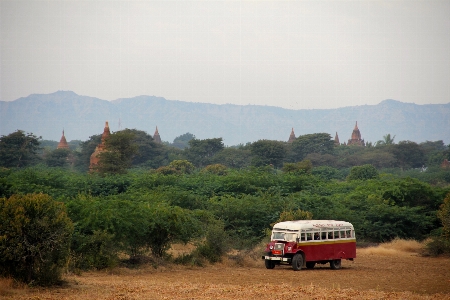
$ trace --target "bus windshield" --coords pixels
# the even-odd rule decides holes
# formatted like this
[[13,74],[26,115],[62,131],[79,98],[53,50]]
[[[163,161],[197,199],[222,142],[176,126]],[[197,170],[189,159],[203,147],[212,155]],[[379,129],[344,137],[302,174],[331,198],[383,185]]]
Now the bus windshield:
[[272,240],[278,240],[291,241],[295,241],[297,236],[297,234],[293,233],[277,232],[273,232]]

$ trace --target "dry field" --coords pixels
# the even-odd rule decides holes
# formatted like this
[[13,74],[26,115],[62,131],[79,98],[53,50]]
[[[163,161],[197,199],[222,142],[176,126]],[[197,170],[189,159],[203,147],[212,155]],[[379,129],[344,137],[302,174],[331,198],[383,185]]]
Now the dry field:
[[265,269],[263,261],[250,258],[243,259],[237,267],[235,261],[226,260],[222,263],[202,268],[168,265],[155,269],[149,266],[136,269],[119,268],[111,271],[93,272],[65,276],[66,284],[61,287],[48,288],[12,287],[11,281],[6,280],[0,281],[0,299],[155,299],[282,299],[294,297],[300,299],[450,299],[450,258],[442,257],[438,258],[422,257],[417,254],[418,244],[398,241],[374,248],[358,249],[355,262],[343,261],[342,270],[331,270],[328,265],[320,265],[314,269],[295,272],[288,266],[277,267],[272,270]]

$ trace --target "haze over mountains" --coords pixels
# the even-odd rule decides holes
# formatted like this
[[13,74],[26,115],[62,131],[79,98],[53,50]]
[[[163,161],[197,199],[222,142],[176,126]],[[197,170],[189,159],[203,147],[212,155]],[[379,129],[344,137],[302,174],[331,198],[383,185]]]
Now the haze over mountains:
[[223,105],[177,101],[153,96],[139,96],[111,101],[80,95],[70,91],[59,91],[51,94],[35,94],[12,101],[0,101],[0,135],[6,135],[18,129],[33,133],[47,140],[59,141],[63,129],[68,140],[86,140],[92,135],[102,133],[105,121],[109,121],[110,129],[114,131],[127,128],[145,131],[152,135],[157,125],[163,141],[172,142],[174,138],[187,132],[194,134],[199,139],[222,137],[226,146],[230,146],[265,139],[287,141],[292,127],[296,136],[312,133],[327,132],[333,137],[337,131],[341,143],[347,142],[357,121],[363,139],[367,142],[375,142],[388,133],[395,136],[395,142],[406,140],[417,142],[443,140],[445,144],[450,143],[450,103],[419,105],[391,100],[385,100],[377,105],[366,105],[331,109],[291,110],[277,107],[253,105]]

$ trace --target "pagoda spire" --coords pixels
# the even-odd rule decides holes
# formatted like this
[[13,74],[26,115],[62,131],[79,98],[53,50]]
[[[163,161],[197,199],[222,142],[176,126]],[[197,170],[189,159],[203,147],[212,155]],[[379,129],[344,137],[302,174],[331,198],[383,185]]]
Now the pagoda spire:
[[64,132],[64,128],[62,132],[62,136],[60,140],[60,141],[57,146],[57,149],[69,149],[69,146],[65,137]]
[[110,136],[110,130],[108,121],[106,121],[105,124],[104,130],[101,137],[101,143],[96,146],[95,151],[91,154],[90,161],[90,166],[89,168],[91,172],[95,172],[99,162],[99,158],[98,156],[101,152],[105,152],[106,150],[105,140]]
[[336,131],[335,140],[334,138],[334,143],[337,147],[338,146],[340,145],[339,136],[338,138],[338,134]]
[[158,127],[156,125],[156,129],[155,132],[153,136],[154,141],[159,144],[163,143],[162,142],[161,138],[158,131]]
[[347,145],[352,145],[365,146],[365,144],[364,139],[361,138],[361,134],[359,129],[358,126],[357,121],[356,121],[354,130],[353,131],[351,137],[351,139],[349,139]]
[[288,141],[288,143],[292,143],[296,138],[293,128],[292,128]]

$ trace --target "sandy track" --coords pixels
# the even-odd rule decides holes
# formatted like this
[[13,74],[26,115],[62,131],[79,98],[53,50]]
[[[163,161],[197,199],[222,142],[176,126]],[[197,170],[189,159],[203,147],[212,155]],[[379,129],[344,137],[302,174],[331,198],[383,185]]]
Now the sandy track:
[[33,288],[22,290],[12,290],[0,295],[1,299],[282,299],[294,296],[305,299],[450,299],[450,259],[422,257],[412,254],[404,254],[392,256],[384,256],[358,251],[358,257],[354,262],[344,261],[342,270],[331,270],[328,265],[320,265],[314,269],[295,272],[288,266],[278,267],[272,270],[265,269],[263,261],[248,261],[245,267],[235,267],[229,263],[200,268],[192,268],[176,266],[169,266],[156,269],[149,267],[134,270],[126,269],[117,269],[111,272],[89,272],[78,276],[74,275],[66,276],[67,286],[49,289]]

